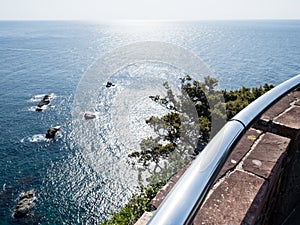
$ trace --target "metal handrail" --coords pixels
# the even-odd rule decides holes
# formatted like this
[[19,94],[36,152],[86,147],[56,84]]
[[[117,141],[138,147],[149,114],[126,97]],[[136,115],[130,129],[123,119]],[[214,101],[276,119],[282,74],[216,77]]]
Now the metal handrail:
[[224,126],[215,136],[198,156],[176,184],[158,208],[155,213],[147,224],[150,225],[175,225],[192,224],[193,221],[207,194],[224,164],[232,151],[236,145],[248,128],[268,109],[281,98],[300,84],[300,75],[298,75],[284,82],[267,92],[249,105],[224,125]]

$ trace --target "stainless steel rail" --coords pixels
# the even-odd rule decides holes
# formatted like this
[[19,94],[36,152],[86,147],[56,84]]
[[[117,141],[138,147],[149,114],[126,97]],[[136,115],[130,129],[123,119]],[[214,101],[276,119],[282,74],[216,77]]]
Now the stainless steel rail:
[[202,152],[197,157],[192,164],[176,184],[172,190],[167,196],[148,223],[148,225],[175,225],[192,224],[195,217],[209,190],[212,186],[217,176],[233,149],[244,133],[261,115],[277,101],[300,84],[300,75],[298,75],[280,84],[253,102],[225,124],[223,128],[218,133],[208,144]]

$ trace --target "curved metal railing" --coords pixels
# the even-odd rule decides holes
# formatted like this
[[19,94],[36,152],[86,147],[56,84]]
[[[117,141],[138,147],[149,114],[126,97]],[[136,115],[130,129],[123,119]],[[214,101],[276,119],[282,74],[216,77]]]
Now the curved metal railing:
[[269,108],[277,101],[300,84],[300,75],[298,75],[282,83],[260,97],[244,109],[229,121],[223,127],[208,144],[202,152],[198,156],[166,197],[148,223],[148,225],[175,225],[192,224],[195,217],[209,190],[212,186],[218,174],[232,151],[246,130]]

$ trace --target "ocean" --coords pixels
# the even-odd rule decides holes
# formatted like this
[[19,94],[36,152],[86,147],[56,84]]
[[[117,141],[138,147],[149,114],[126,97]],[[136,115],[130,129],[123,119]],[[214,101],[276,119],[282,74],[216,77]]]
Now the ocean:
[[[140,179],[134,167],[128,163],[127,155],[138,148],[141,140],[152,135],[152,131],[144,121],[152,115],[161,115],[166,112],[149,100],[148,95],[163,92],[159,82],[163,80],[173,82],[183,75],[182,71],[160,62],[136,62],[121,68],[113,74],[100,77],[96,83],[99,87],[94,94],[94,109],[97,113],[96,120],[86,121],[75,118],[74,104],[79,96],[80,84],[98,59],[102,59],[116,49],[137,43],[161,42],[177,46],[200,58],[219,81],[219,88],[234,89],[244,86],[255,87],[267,83],[276,85],[300,73],[300,21],[261,21],[214,21],[192,22],[119,22],[105,23],[70,21],[0,21],[0,28],[0,224],[71,224],[98,224],[127,202],[130,197],[139,190]],[[35,203],[32,209],[32,219],[18,221],[10,217],[20,194],[31,189],[35,192]],[[61,130],[55,140],[48,142],[44,136],[49,127],[60,126]],[[34,111],[37,105],[46,93],[51,96],[51,103],[41,112]],[[105,78],[110,78],[116,85],[110,88],[105,88]],[[112,61],[118,62],[118,54],[114,54]],[[167,51],[164,57],[170,57]],[[155,81],[151,79],[156,76]]]

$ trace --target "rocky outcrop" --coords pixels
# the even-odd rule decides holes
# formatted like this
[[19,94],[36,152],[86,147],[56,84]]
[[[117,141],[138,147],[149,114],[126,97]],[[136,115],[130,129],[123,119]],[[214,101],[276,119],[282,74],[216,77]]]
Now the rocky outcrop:
[[16,218],[23,218],[28,216],[31,208],[32,208],[33,203],[35,199],[34,195],[34,191],[32,190],[31,190],[24,193],[19,197],[17,205],[14,210],[12,214],[13,217]]
[[42,100],[41,100],[36,108],[36,111],[42,111],[43,110],[43,106],[50,104],[50,96],[49,95],[45,95]]
[[96,114],[95,113],[87,112],[84,114],[84,118],[87,120],[96,118]]
[[49,139],[54,139],[56,137],[56,133],[60,130],[60,126],[55,126],[57,127],[53,127],[49,128],[46,134],[46,138]]
[[116,85],[111,82],[107,82],[106,87],[108,88],[114,86]]

